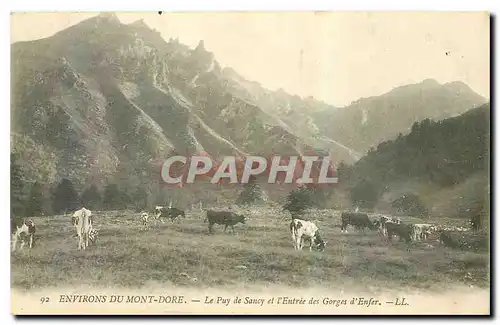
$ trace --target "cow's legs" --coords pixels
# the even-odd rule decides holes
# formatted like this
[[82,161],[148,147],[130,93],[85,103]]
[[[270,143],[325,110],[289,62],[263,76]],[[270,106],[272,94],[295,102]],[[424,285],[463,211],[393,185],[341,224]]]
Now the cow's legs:
[[226,231],[226,230],[228,226],[229,225],[225,224],[224,231],[225,233]]
[[16,248],[17,244],[17,236],[15,235],[13,235],[12,242],[12,252],[14,252]]
[[213,229],[211,228],[213,228],[213,224],[209,222],[208,229],[209,229],[209,233],[213,233]]
[[303,240],[303,238],[301,237],[297,239],[298,246],[298,250],[302,250],[303,248],[303,243],[304,245]]
[[234,229],[234,225],[231,225],[233,235],[235,233]]
[[297,250],[297,246],[295,234],[294,234],[292,230],[292,239],[294,250]]
[[21,241],[20,249],[22,250],[25,244],[25,240],[24,239],[22,240]]
[[32,234],[31,233],[29,240],[29,248],[31,249],[33,245],[33,239],[34,235]]

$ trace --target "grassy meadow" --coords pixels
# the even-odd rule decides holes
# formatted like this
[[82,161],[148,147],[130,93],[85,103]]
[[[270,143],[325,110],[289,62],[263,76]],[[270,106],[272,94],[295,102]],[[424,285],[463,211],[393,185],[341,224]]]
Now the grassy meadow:
[[[35,247],[16,251],[11,256],[11,283],[13,288],[24,290],[74,286],[139,288],[154,285],[205,288],[221,288],[275,285],[293,287],[347,288],[351,286],[360,286],[377,292],[389,288],[433,290],[438,291],[458,285],[489,288],[489,253],[458,250],[443,247],[433,236],[426,241],[407,244],[396,240],[390,243],[375,231],[358,232],[351,228],[347,234],[340,233],[340,212],[331,210],[311,211],[306,217],[317,224],[323,236],[328,242],[324,252],[294,251],[288,226],[290,219],[276,209],[266,208],[256,208],[246,212],[247,224],[236,224],[234,235],[229,228],[225,234],[221,225],[214,226],[214,234],[208,235],[208,223],[203,222],[205,215],[200,211],[186,211],[186,218],[175,222],[153,223],[147,228],[142,227],[138,212],[93,212],[95,225],[99,230],[99,240],[85,251],[78,251],[76,234],[69,216],[53,216],[34,219],[37,227]],[[464,219],[449,219],[424,220],[450,225],[464,225]],[[402,218],[404,222],[421,222],[417,219]]]

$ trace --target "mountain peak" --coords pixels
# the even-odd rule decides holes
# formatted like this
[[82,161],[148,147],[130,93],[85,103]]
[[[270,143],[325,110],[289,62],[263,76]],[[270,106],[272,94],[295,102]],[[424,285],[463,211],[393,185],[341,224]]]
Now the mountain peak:
[[114,12],[101,12],[98,16],[99,19],[106,20],[113,23],[120,23],[120,21],[117,16]]
[[422,85],[431,86],[438,86],[440,85],[436,80],[431,78],[426,78],[428,79],[424,79],[421,83]]
[[143,28],[150,29],[150,28],[144,21],[144,19],[140,19],[130,24],[130,26],[141,28]]
[[462,89],[466,89],[471,88],[468,85],[461,81],[452,81],[454,82],[449,82],[444,85],[445,87],[452,88]]
[[196,48],[195,49],[196,52],[205,52],[205,50],[204,41],[202,40],[200,40]]

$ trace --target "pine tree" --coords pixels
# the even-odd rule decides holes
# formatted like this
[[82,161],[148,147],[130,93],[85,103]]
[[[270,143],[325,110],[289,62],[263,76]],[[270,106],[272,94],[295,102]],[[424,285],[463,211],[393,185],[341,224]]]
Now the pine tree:
[[352,203],[360,207],[367,208],[371,208],[375,205],[379,198],[379,194],[377,189],[373,182],[365,180],[361,180],[357,185],[350,189],[350,198]]
[[298,217],[307,209],[313,205],[313,199],[311,191],[305,187],[301,187],[294,190],[289,193],[286,200],[282,210],[286,210],[290,212],[292,216],[292,220]]
[[58,185],[55,190],[54,194],[53,203],[53,207],[54,213],[67,213],[67,211],[75,210],[79,208],[80,204],[78,195],[71,181],[67,179],[63,179]]
[[103,196],[103,207],[108,210],[119,209],[121,204],[122,204],[123,196],[118,187],[116,184],[108,184],[105,188]]
[[146,191],[143,187],[138,187],[133,197],[134,197],[134,207],[137,212],[142,211],[147,209],[148,203],[148,195]]
[[101,196],[96,185],[92,184],[91,187],[84,191],[82,195],[82,202],[85,207],[92,210],[93,209],[98,209],[101,205]]
[[25,204],[26,210],[25,217],[31,217],[36,216],[41,214],[43,210],[43,193],[41,184],[37,182],[34,182],[31,187],[30,192]]
[[24,213],[24,208],[23,204],[24,200],[24,186],[22,176],[21,168],[18,162],[18,158],[16,154],[11,153],[10,180],[11,202],[11,217],[25,214]]
[[262,191],[257,181],[256,177],[252,175],[249,179],[247,184],[244,185],[244,188],[240,195],[236,201],[236,204],[240,205],[251,204],[258,204],[264,202],[263,195]]

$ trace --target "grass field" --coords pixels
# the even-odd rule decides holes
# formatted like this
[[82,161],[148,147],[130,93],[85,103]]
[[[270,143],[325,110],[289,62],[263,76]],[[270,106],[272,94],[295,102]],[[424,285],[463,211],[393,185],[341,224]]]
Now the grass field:
[[[37,227],[37,235],[34,248],[12,253],[11,262],[11,285],[22,290],[72,286],[140,288],[157,284],[206,288],[212,287],[228,288],[232,286],[246,287],[272,285],[291,287],[319,286],[324,288],[362,286],[375,292],[391,287],[440,291],[458,284],[484,288],[489,287],[489,254],[449,249],[436,242],[435,238],[428,241],[408,244],[395,240],[391,243],[380,237],[377,232],[359,233],[349,227],[349,234],[340,233],[340,212],[328,211],[317,211],[308,215],[309,220],[315,221],[328,243],[324,252],[294,251],[288,227],[289,219],[281,220],[283,216],[271,209],[261,208],[247,215],[248,223],[235,225],[236,234],[232,234],[229,228],[225,234],[222,226],[215,226],[213,235],[208,234],[208,224],[203,222],[204,216],[201,212],[186,212],[186,218],[177,223],[166,222],[144,230],[137,214],[129,213],[104,213],[94,212],[95,227],[99,229],[99,240],[85,251],[78,251],[75,231],[68,216],[56,216],[34,219]],[[463,224],[463,220],[443,219],[429,221],[450,224]],[[403,218],[403,222],[415,222],[420,220],[408,220]]]

